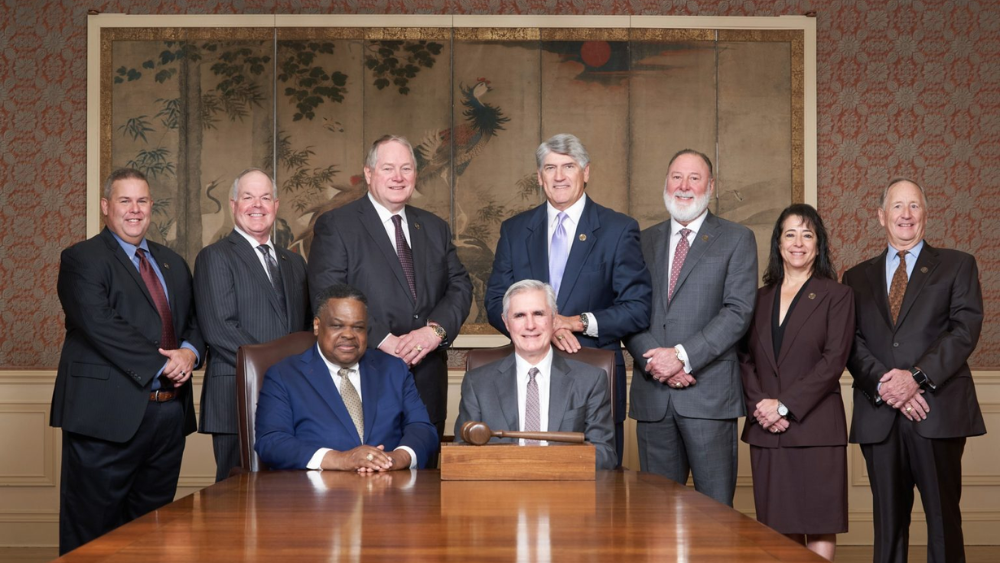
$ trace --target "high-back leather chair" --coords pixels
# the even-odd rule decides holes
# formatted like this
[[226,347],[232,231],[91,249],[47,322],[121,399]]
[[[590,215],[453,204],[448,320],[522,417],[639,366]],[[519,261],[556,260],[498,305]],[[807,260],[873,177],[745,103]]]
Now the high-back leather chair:
[[[615,355],[613,351],[594,348],[582,347],[578,352],[571,354],[553,348],[556,353],[567,359],[575,360],[604,370],[608,377],[611,409],[612,409],[612,421],[615,415],[615,387],[614,383],[615,363]],[[468,352],[466,358],[466,371],[497,361],[513,353],[514,348],[512,343],[505,346],[495,348],[473,349]]]
[[268,469],[260,461],[254,449],[256,408],[259,394],[266,371],[277,362],[289,356],[301,353],[316,344],[316,338],[312,332],[302,331],[266,343],[242,346],[238,350],[236,368],[236,380],[239,429],[238,434],[240,446],[240,468],[245,471],[257,471]]

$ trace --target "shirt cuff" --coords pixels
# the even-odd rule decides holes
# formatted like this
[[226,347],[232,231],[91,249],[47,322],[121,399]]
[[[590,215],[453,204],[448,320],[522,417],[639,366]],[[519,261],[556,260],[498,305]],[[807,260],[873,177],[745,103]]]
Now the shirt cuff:
[[587,328],[583,333],[586,336],[597,338],[599,334],[598,329],[598,323],[596,317],[593,313],[582,313],[581,315],[587,316],[589,322]]
[[417,468],[418,464],[418,460],[416,455],[413,449],[407,446],[402,446],[397,447],[396,450],[403,450],[410,454],[411,459],[411,463],[408,467],[411,469]]
[[678,360],[682,362],[685,373],[691,374],[691,369],[688,357],[686,352],[684,348],[681,344],[677,344],[674,348],[677,355]]
[[196,357],[195,367],[200,364],[200,356],[198,352],[193,345],[186,341],[181,344],[180,348],[188,349],[193,352]]
[[327,452],[333,451],[328,448],[321,448],[316,451],[308,463],[307,462],[306,468],[312,470],[322,470],[321,464],[323,459]]
[[881,404],[883,401],[880,395],[880,390],[883,382],[879,382],[876,387],[876,391],[875,404]]

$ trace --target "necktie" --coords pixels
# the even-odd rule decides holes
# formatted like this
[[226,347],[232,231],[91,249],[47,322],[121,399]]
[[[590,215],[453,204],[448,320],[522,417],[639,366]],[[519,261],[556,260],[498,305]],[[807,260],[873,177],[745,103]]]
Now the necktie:
[[161,348],[169,350],[178,348],[174,331],[171,310],[162,285],[146,256],[146,249],[137,248],[136,256],[138,257],[140,274],[152,298],[161,319]]
[[397,254],[408,283],[412,295],[416,300],[415,277],[413,261],[411,250],[407,242],[402,229],[402,218],[399,214],[391,216],[395,227],[395,233]]
[[[538,385],[536,380],[539,370],[533,367],[528,372],[528,380],[526,393],[525,416],[524,431],[540,431],[540,405]],[[532,445],[539,444],[538,440],[525,440],[525,445]]]
[[343,401],[349,413],[358,433],[359,437],[363,443],[364,424],[362,402],[360,397],[356,389],[348,377],[351,370],[344,368],[340,368],[337,373],[341,378],[341,385],[339,390]]
[[568,216],[564,211],[557,214],[557,223],[552,236],[549,258],[549,281],[555,295],[558,296],[561,283],[569,253],[569,239],[564,223]]
[[270,252],[270,246],[263,244],[256,247],[263,255],[269,274],[271,282],[277,296],[282,312],[286,311],[285,297],[283,283],[276,259]]
[[892,321],[895,325],[905,293],[908,280],[907,273],[907,267],[905,258],[907,251],[898,251],[899,263],[891,281],[889,297],[890,308]]
[[680,231],[680,238],[676,246],[673,260],[671,264],[668,295],[668,303],[671,299],[682,268],[690,247],[687,237],[691,233],[691,229],[683,228]]

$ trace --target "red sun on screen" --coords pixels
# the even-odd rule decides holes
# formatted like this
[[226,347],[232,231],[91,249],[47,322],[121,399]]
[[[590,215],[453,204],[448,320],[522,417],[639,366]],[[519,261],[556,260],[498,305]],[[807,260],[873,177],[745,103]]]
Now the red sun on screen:
[[610,60],[611,52],[610,45],[605,41],[588,41],[583,43],[581,50],[581,57],[584,63],[590,67],[595,68],[601,67]]

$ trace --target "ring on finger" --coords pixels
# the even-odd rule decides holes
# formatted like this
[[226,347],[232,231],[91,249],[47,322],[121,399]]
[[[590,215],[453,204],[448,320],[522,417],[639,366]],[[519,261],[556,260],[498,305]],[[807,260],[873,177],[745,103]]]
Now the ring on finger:
[[367,461],[371,462],[374,458],[373,454],[369,453],[366,457]]
[[913,410],[912,407],[907,406],[906,408],[906,412],[911,412]]
[[418,352],[421,352],[423,348],[422,347],[421,345],[416,345],[414,349]]

